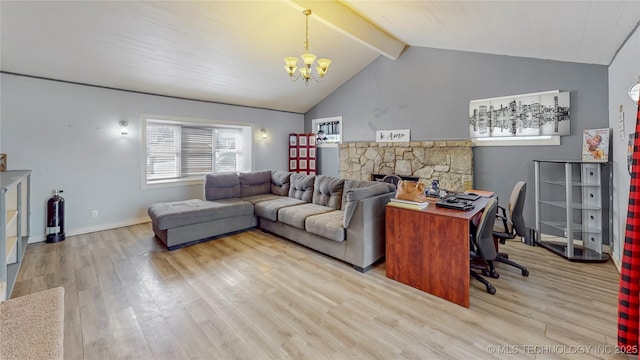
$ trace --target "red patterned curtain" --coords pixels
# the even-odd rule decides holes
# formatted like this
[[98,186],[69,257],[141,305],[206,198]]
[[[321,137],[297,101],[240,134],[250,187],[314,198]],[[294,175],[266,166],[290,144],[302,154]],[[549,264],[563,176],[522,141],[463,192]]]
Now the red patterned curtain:
[[637,118],[635,130],[636,135],[633,142],[633,148],[628,210],[625,235],[625,240],[622,257],[621,277],[620,282],[618,312],[618,344],[622,350],[630,354],[638,354],[640,302],[640,99],[637,110]]

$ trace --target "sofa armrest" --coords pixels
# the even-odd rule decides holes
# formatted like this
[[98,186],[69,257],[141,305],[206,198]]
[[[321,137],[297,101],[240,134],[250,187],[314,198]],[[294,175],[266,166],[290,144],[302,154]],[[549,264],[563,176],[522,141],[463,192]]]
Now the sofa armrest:
[[345,207],[343,210],[345,213],[343,224],[343,228],[348,228],[350,224],[351,220],[360,200],[377,196],[383,194],[390,193],[387,184],[376,184],[374,185],[361,188],[350,189],[346,191],[343,195],[346,199]]
[[346,261],[361,269],[366,269],[377,260],[384,256],[385,252],[385,234],[386,230],[385,217],[385,213],[386,205],[395,194],[391,192],[386,193],[358,200],[353,215],[349,224],[345,229],[347,233],[347,238]]

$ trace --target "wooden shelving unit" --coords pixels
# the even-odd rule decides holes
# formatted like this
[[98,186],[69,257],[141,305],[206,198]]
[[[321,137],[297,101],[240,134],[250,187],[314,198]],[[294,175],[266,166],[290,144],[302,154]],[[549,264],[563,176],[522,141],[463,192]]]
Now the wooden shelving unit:
[[0,301],[8,299],[13,289],[21,263],[25,253],[30,233],[30,223],[29,219],[30,211],[30,170],[13,170],[0,172],[0,216],[4,225],[0,227]]

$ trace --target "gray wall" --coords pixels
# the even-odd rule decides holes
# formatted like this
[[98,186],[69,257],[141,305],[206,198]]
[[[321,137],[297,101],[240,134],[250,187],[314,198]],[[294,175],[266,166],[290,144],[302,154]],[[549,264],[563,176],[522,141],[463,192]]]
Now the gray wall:
[[[640,78],[640,29],[636,28],[634,33],[620,50],[613,62],[609,67],[609,111],[608,115],[609,125],[613,130],[612,142],[613,147],[614,181],[613,191],[614,197],[613,225],[615,241],[612,243],[613,257],[616,262],[620,263],[626,223],[630,178],[627,168],[627,153],[628,135],[635,131],[637,105],[627,94],[628,88]],[[622,105],[624,116],[624,135],[621,139],[618,129],[619,109]]]
[[562,137],[560,146],[478,147],[474,149],[475,188],[497,191],[501,204],[506,204],[513,186],[519,180],[526,180],[528,185],[525,212],[528,225],[534,226],[534,177],[532,159],[579,159],[581,155],[581,138],[583,129],[608,127],[607,66],[593,65],[415,47],[410,47],[395,61],[380,57],[305,114],[305,127],[308,132],[311,128],[311,119],[336,116],[342,116],[343,141],[374,141],[375,130],[411,128],[411,140],[454,139],[468,139],[468,110],[469,100],[552,90],[571,91],[571,135]]
[[339,147],[320,147],[316,149],[317,161],[317,173],[319,174],[336,177],[339,177]]
[[[141,189],[141,175],[142,153],[140,138],[140,114],[151,114],[254,124],[256,130],[253,143],[254,169],[287,169],[288,132],[303,132],[303,115],[219,104],[185,100],[77,85],[18,76],[2,74],[0,80],[1,152],[8,154],[8,169],[32,169],[31,228],[32,240],[42,240],[45,228],[45,204],[54,189],[63,189],[66,206],[66,235],[82,233],[138,223],[146,220],[148,207],[150,203],[202,197],[202,185]],[[120,136],[118,123],[121,119],[129,122],[129,136]],[[270,136],[264,141],[258,132],[259,128],[265,128]],[[99,211],[99,218],[93,219],[90,212],[95,209]]]

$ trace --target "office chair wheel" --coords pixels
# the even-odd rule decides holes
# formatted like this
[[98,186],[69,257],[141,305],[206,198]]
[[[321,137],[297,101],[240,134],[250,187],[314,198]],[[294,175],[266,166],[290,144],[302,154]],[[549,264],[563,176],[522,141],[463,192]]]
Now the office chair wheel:
[[490,270],[483,269],[482,272],[484,276],[489,277],[496,279],[498,279],[500,276],[501,275],[494,270],[488,271]]
[[495,287],[494,287],[490,284],[489,283],[486,287],[487,292],[492,295],[495,295],[496,291]]
[[528,277],[529,275],[529,273],[528,269],[522,269],[522,276]]

